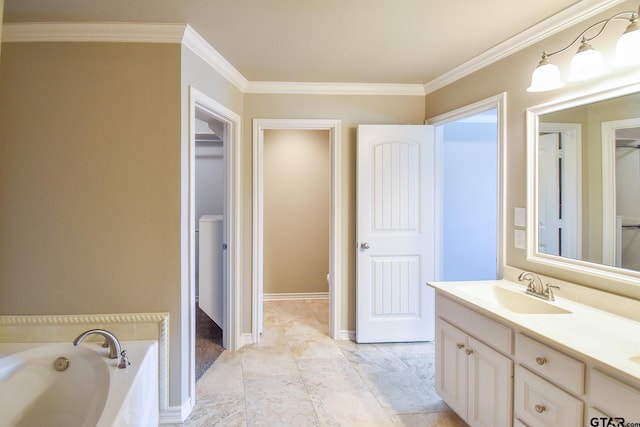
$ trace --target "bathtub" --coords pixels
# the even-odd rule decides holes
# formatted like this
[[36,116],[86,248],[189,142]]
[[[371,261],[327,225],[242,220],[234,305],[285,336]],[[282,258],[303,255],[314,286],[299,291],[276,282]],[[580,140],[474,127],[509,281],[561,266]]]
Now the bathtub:
[[[0,343],[0,426],[24,427],[29,426],[71,427],[76,426],[98,427],[125,426],[158,426],[158,349],[156,341],[121,341],[122,348],[127,350],[131,365],[126,369],[117,369],[118,359],[107,359],[108,349],[102,348],[99,343],[87,341],[75,347],[72,343]],[[69,360],[68,368],[63,371],[54,370],[54,361],[61,356]]]

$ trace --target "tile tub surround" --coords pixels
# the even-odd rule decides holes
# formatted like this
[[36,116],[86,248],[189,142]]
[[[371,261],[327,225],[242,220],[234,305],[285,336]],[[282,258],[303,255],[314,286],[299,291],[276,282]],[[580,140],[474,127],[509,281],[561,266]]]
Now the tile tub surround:
[[264,307],[264,330],[260,344],[248,346],[235,353],[225,351],[202,377],[196,386],[196,405],[184,426],[432,426],[457,427],[465,425],[441,400],[435,392],[434,347],[432,343],[384,344],[359,345],[350,341],[333,341],[328,336],[328,302],[324,300],[300,300],[296,301],[266,301]]

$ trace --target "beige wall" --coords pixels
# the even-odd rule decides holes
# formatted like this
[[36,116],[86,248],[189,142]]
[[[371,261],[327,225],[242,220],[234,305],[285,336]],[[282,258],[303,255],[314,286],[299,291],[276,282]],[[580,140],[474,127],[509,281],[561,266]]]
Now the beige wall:
[[[180,46],[164,44],[56,43],[4,43],[0,68],[0,174],[0,314],[62,314],[170,312],[170,338],[180,337]],[[181,365],[179,346],[172,346],[170,356],[173,369]],[[180,372],[173,370],[171,380],[173,386],[181,384]],[[171,401],[178,404],[179,395],[173,389]]]
[[[242,166],[244,173],[243,212],[251,212],[252,200],[251,178],[252,160],[252,120],[256,118],[332,119],[340,119],[342,130],[340,152],[342,181],[341,185],[342,209],[341,215],[342,241],[342,277],[338,278],[343,307],[340,319],[340,328],[344,330],[355,330],[355,182],[356,156],[356,130],[358,124],[422,124],[424,119],[424,98],[419,96],[291,95],[246,94],[244,99],[243,128],[244,141]],[[243,215],[243,243],[244,259],[251,260],[251,215]],[[251,277],[251,266],[248,261],[243,267],[245,277]],[[250,331],[249,324],[245,322],[245,331]],[[250,314],[250,305],[244,313]],[[245,297],[245,303],[252,301]]]
[[264,286],[264,294],[328,292],[326,276],[329,271],[329,235],[331,179],[330,136],[328,130],[270,130],[264,131]]
[[[579,91],[592,86],[594,82],[574,83],[560,90],[543,93],[528,93],[525,89],[529,86],[531,73],[537,64],[543,50],[552,51],[560,48],[572,40],[591,23],[611,16],[615,11],[632,10],[637,9],[637,3],[625,2],[603,14],[590,19],[585,23],[564,31],[535,45],[502,60],[431,94],[426,96],[426,114],[428,118],[494,95],[503,92],[507,93],[506,173],[505,242],[506,264],[521,269],[529,269],[561,279],[585,284],[592,287],[610,289],[616,292],[640,298],[640,290],[612,282],[607,282],[589,275],[528,262],[524,250],[514,248],[513,232],[514,228],[513,219],[514,207],[526,207],[526,132],[525,113],[527,108],[557,99],[576,95]],[[603,38],[598,40],[598,46],[612,46],[619,33],[610,29],[613,34],[608,41]],[[557,64],[565,69],[568,63],[571,53],[558,58]]]

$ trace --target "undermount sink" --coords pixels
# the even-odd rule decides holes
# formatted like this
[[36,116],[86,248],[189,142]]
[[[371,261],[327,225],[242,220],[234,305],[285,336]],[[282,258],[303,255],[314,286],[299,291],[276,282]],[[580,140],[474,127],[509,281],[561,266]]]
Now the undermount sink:
[[515,313],[528,314],[570,314],[571,312],[551,303],[526,294],[522,291],[518,291],[505,288],[491,284],[477,284],[473,285],[460,287],[460,290],[472,296],[499,307],[509,310]]
[[637,356],[631,357],[630,356],[629,360],[635,363],[636,363],[640,364],[640,355]]

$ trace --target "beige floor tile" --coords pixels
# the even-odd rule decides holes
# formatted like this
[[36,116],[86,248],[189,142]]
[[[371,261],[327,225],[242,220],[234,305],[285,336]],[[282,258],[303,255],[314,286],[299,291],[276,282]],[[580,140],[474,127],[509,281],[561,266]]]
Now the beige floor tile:
[[432,343],[368,344],[361,345],[348,341],[334,341],[328,337],[328,300],[299,300],[295,301],[265,301],[263,334],[259,343],[245,347],[236,353],[224,352],[196,384],[196,402],[194,410],[184,425],[191,427],[218,426],[229,427],[258,426],[338,426],[353,427],[430,426],[459,427],[465,425],[441,400],[434,390],[434,348]]
[[245,383],[247,426],[294,426],[298,427],[307,426],[320,426],[319,421],[309,395],[299,375],[278,376],[246,378]]

